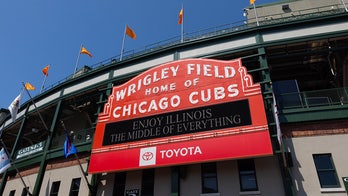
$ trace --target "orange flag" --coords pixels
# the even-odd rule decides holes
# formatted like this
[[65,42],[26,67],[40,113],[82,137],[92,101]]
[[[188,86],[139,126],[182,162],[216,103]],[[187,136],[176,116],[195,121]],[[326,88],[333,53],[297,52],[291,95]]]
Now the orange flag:
[[82,54],[86,54],[90,57],[94,57],[92,55],[86,48],[82,47],[80,53]]
[[179,17],[178,24],[181,25],[183,21],[183,8],[182,8],[179,13]]
[[35,87],[28,82],[26,82],[25,87],[27,90],[35,90]]
[[134,31],[127,25],[126,28],[126,34],[133,39],[136,39],[136,35]]
[[42,70],[42,73],[46,76],[48,76],[48,71],[50,67],[50,65],[45,66]]
[[250,5],[254,4],[256,0],[250,0]]

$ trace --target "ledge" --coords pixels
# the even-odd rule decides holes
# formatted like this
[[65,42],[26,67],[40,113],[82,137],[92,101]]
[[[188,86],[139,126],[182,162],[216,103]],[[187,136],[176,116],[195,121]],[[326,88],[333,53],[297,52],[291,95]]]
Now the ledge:
[[261,192],[259,191],[245,191],[243,192],[239,192],[239,195],[261,195]]
[[321,188],[320,191],[322,193],[344,193],[346,192],[345,188]]

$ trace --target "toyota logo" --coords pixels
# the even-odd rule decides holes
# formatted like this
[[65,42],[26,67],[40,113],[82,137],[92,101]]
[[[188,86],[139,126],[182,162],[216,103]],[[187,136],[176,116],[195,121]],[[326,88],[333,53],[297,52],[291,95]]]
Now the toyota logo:
[[152,159],[154,156],[155,155],[151,152],[145,152],[144,154],[143,152],[142,158],[144,161],[148,161]]

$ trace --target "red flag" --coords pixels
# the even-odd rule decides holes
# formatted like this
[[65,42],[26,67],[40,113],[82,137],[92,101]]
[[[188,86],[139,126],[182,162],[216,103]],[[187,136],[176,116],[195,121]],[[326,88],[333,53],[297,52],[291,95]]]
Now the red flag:
[[254,4],[256,0],[250,0],[250,5]]
[[133,39],[136,39],[136,35],[134,31],[127,25],[126,28],[126,34]]
[[179,17],[178,24],[181,25],[183,21],[183,8],[182,8],[179,13]]
[[50,65],[45,66],[42,70],[42,73],[46,76],[48,76],[48,72],[50,67]]
[[90,57],[94,57],[92,55],[86,48],[82,47],[80,53],[82,54],[86,54]]

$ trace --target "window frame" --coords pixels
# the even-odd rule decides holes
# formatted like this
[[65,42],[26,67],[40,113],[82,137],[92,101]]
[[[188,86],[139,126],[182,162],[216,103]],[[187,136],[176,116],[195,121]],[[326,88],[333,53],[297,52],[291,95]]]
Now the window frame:
[[[50,192],[50,196],[58,196],[59,195],[58,192],[59,194],[59,189],[60,187],[61,181],[55,181],[53,182],[52,183]],[[56,193],[55,191],[54,193],[55,189],[57,189]]]
[[[201,166],[201,184],[202,190],[201,190],[203,194],[210,193],[218,193],[218,182],[217,169],[216,162],[213,162],[209,163],[202,163]],[[207,186],[205,185],[209,184],[214,185],[211,187]],[[214,184],[211,184],[212,183]]]
[[[313,154],[313,160],[316,171],[320,185],[321,188],[339,188],[341,187],[340,183],[334,163],[331,153],[324,153],[322,154]],[[320,174],[329,173],[334,179],[335,180],[334,184],[327,184],[324,182],[328,180],[325,177],[325,181],[321,178],[324,177]],[[320,164],[322,165],[323,163],[321,163],[317,162],[321,160],[318,159],[321,158],[324,157],[328,158],[328,160],[329,162],[324,163],[326,166],[333,166],[330,168],[318,168],[321,167]]]
[[[238,169],[239,181],[240,187],[240,191],[242,192],[259,191],[255,166],[254,159],[243,159],[237,161]],[[252,180],[254,181],[253,186],[252,188],[248,188],[245,186],[247,186],[244,180],[245,178],[243,177],[247,177],[250,176],[254,178]]]
[[15,196],[16,190],[11,190],[9,194],[9,196]]
[[[73,178],[71,182],[70,190],[69,192],[69,196],[75,196],[76,194],[76,196],[80,193],[79,192],[81,185],[81,178]],[[77,181],[78,181],[78,187],[76,190],[75,186]]]

